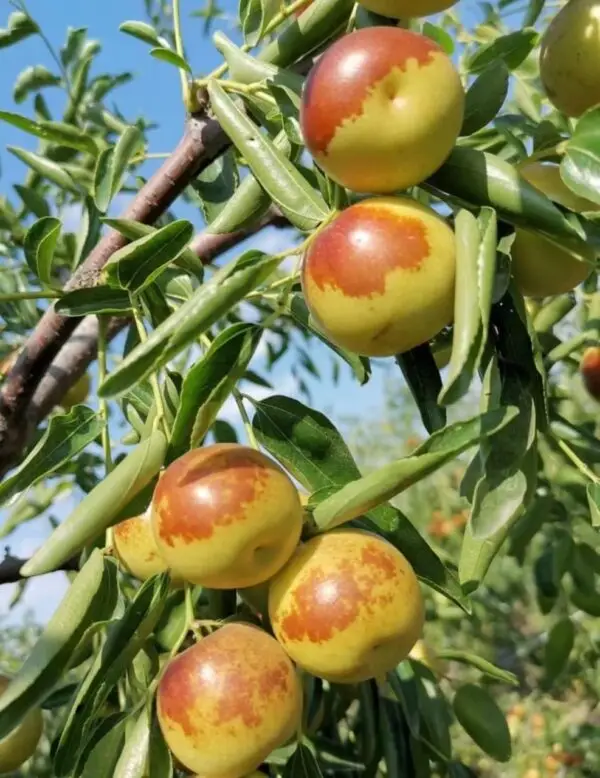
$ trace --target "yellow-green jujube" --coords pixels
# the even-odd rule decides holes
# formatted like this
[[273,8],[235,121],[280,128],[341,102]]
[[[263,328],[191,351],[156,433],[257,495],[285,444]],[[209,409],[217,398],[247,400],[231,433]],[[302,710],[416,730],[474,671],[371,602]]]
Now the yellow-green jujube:
[[114,554],[125,570],[138,579],[144,581],[154,575],[167,571],[168,567],[159,551],[155,540],[150,521],[150,512],[126,519],[113,527],[113,540]]
[[84,403],[88,396],[91,384],[90,376],[85,372],[76,382],[73,386],[68,389],[60,402],[60,406],[68,412],[74,405]]
[[307,148],[320,167],[339,184],[357,192],[388,194],[419,184],[437,170],[449,156],[462,126],[465,96],[460,77],[452,62],[438,44],[423,35],[401,28],[376,26],[362,29],[341,37],[326,50],[313,67],[306,81],[301,102],[300,123]]
[[542,39],[540,54],[540,74],[543,86],[549,99],[556,108],[571,117],[577,117],[600,102],[600,0],[570,0],[557,14],[548,27]]
[[314,238],[304,258],[302,273],[302,286],[307,306],[316,322],[333,344],[365,356],[376,357],[390,356],[407,351],[433,338],[452,320],[454,308],[455,261],[454,232],[435,211],[408,198],[368,198],[344,210]]
[[[530,297],[542,297],[558,295],[572,290],[584,280],[591,271],[595,255],[593,249],[581,240],[579,252],[571,251],[536,233],[519,227],[511,251],[513,276],[522,293]],[[520,166],[519,171],[526,180],[553,201],[576,212],[598,210],[598,206],[574,194],[561,179],[559,166],[555,164],[546,164],[538,161]]]
[[[41,710],[33,707],[26,715],[16,728],[0,741],[0,774],[9,773],[15,771],[31,757],[37,748],[43,729],[43,720]],[[4,693],[10,682],[10,678],[4,675],[0,675],[0,696]]]
[[458,0],[360,0],[360,4],[368,10],[386,17],[398,19],[403,18],[415,18],[428,16],[446,10],[455,4]]

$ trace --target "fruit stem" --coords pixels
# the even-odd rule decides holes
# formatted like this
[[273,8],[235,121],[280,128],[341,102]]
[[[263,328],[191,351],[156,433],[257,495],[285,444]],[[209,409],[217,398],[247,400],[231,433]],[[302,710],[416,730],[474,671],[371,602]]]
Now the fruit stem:
[[253,448],[258,449],[259,447],[252,425],[243,402],[243,399],[238,389],[233,389],[232,394],[234,398],[241,416],[247,437],[250,444]]
[[[172,0],[173,29],[175,42],[176,53],[183,59],[185,59],[181,26],[180,0]],[[185,106],[189,107],[190,87],[187,75],[184,70],[179,69],[182,91],[182,96]]]
[[9,303],[25,300],[42,299],[53,299],[62,297],[62,292],[54,290],[43,290],[41,291],[29,291],[0,294],[0,303],[8,302]]
[[567,457],[583,475],[590,479],[594,484],[600,484],[600,478],[583,462],[566,442],[558,437],[554,436],[554,438],[560,448]]

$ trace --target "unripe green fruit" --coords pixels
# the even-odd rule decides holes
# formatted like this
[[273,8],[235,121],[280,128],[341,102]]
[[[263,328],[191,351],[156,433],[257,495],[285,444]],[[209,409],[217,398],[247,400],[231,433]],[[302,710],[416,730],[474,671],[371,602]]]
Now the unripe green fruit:
[[406,351],[433,338],[452,320],[454,307],[455,244],[453,231],[442,218],[431,209],[409,198],[386,198],[367,199],[344,210],[314,238],[304,258],[302,273],[302,286],[307,306],[315,320],[332,343],[364,356],[389,356]]
[[422,35],[401,28],[376,26],[362,29],[344,36],[332,44],[317,61],[307,79],[302,97],[300,120],[306,146],[320,167],[336,182],[356,192],[391,193],[419,184],[439,168],[452,150],[462,125],[464,110],[464,90],[454,65],[438,44]]
[[457,0],[360,0],[360,4],[368,10],[386,17],[394,19],[423,17],[438,13],[447,9],[456,4]]
[[[538,234],[519,227],[511,249],[513,275],[517,285],[525,296],[542,297],[558,295],[572,290],[588,277],[591,270],[595,255],[594,250],[582,241],[578,253],[569,250]],[[535,162],[520,166],[519,171],[526,180],[553,201],[576,212],[599,210],[597,205],[574,194],[562,180],[558,165]]]
[[86,373],[78,379],[78,380],[64,395],[60,403],[61,407],[67,411],[68,411],[74,406],[78,404],[84,403],[88,396],[91,384],[90,376]]
[[570,0],[556,15],[547,29],[542,40],[540,56],[540,75],[545,90],[550,100],[556,108],[569,116],[578,117],[588,109],[600,103],[600,0]]
[[[31,757],[35,751],[41,737],[43,729],[43,720],[40,708],[35,708],[29,711],[18,726],[4,738],[0,740],[0,773],[9,773],[15,771]],[[10,682],[10,678],[0,674],[0,695],[4,693]]]

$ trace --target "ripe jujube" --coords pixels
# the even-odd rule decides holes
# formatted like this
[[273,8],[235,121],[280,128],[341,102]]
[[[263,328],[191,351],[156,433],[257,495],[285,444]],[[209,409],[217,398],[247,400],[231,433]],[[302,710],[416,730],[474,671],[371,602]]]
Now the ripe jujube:
[[248,624],[232,623],[222,627],[170,661],[159,683],[157,694],[157,715],[166,743],[178,760],[187,768],[205,778],[241,778],[257,768],[272,751],[290,739],[298,729],[302,712],[302,688],[293,666],[280,644],[264,631]]
[[391,193],[420,183],[439,168],[452,150],[462,125],[464,110],[464,91],[458,74],[452,62],[438,45],[430,39],[405,29],[377,26],[362,29],[344,36],[331,45],[313,66],[306,81],[301,103],[300,122],[306,146],[319,166],[336,182],[356,192]]
[[[31,757],[36,749],[43,731],[43,720],[40,708],[34,708],[28,712],[19,724],[4,738],[0,740],[0,774],[14,772]],[[10,683],[10,678],[4,675],[0,675],[0,695],[4,693]]]
[[175,575],[189,582],[211,588],[230,589],[253,586],[267,580],[279,570],[291,555],[300,537],[303,519],[303,511],[296,487],[279,465],[265,454],[246,446],[224,443],[189,451],[167,467],[157,485],[152,500],[151,518],[154,535],[159,552]]
[[374,198],[362,201],[344,210],[314,238],[305,255],[302,270],[302,287],[307,305],[316,322],[331,341],[341,347],[366,356],[389,356],[406,351],[433,338],[452,320],[454,307],[455,245],[453,232],[443,219],[431,209],[407,198]]
[[113,540],[114,554],[125,570],[138,579],[144,581],[156,574],[164,572],[169,568],[159,551],[152,530],[149,513],[147,513],[124,520],[113,527]]
[[421,635],[424,621],[424,608],[422,594],[414,571],[403,555],[387,541],[372,533],[346,529],[332,531],[312,538],[298,548],[289,562],[274,578],[269,588],[269,614],[274,633],[291,658],[302,668],[314,675],[335,683],[355,683],[379,676],[389,671],[405,658]]

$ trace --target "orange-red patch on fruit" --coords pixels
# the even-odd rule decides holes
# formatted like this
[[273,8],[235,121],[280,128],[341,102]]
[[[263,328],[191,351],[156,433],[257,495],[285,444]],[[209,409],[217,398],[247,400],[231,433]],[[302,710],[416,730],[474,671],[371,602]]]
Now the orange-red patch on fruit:
[[306,144],[312,154],[325,153],[338,128],[346,121],[362,114],[363,102],[375,86],[395,68],[404,71],[409,61],[413,60],[425,67],[435,53],[441,53],[439,46],[431,40],[408,30],[391,27],[370,27],[348,34],[337,41],[321,56],[310,72],[305,85],[300,116],[300,120]]
[[196,697],[195,676],[196,662],[192,654],[185,651],[169,663],[161,679],[158,692],[158,705],[160,706],[161,714],[172,722],[180,726],[186,735],[192,736],[196,730],[191,717]]
[[586,387],[589,393],[595,398],[600,400],[600,347],[590,347],[585,350],[581,363],[581,372]]
[[216,527],[223,527],[237,521],[243,521],[246,514],[244,507],[258,499],[267,487],[270,475],[274,472],[274,467],[267,458],[251,449],[233,444],[219,444],[209,448],[190,451],[171,464],[167,469],[157,485],[153,501],[159,520],[157,524],[160,537],[166,544],[173,546],[176,539],[190,542],[211,538]]
[[367,297],[384,294],[387,275],[395,270],[418,271],[431,252],[426,228],[420,219],[409,216],[396,214],[388,207],[360,203],[346,209],[315,238],[306,255],[303,271],[321,291],[328,286],[338,290],[349,297]]
[[397,577],[398,571],[393,559],[373,542],[362,550],[361,559],[341,561],[336,569],[328,573],[319,568],[312,569],[306,579],[293,590],[292,609],[281,619],[281,631],[288,640],[301,641],[306,639],[315,644],[329,641],[335,633],[348,629],[357,619],[362,611],[370,613],[375,609],[392,601],[393,593],[373,595],[373,588]]

